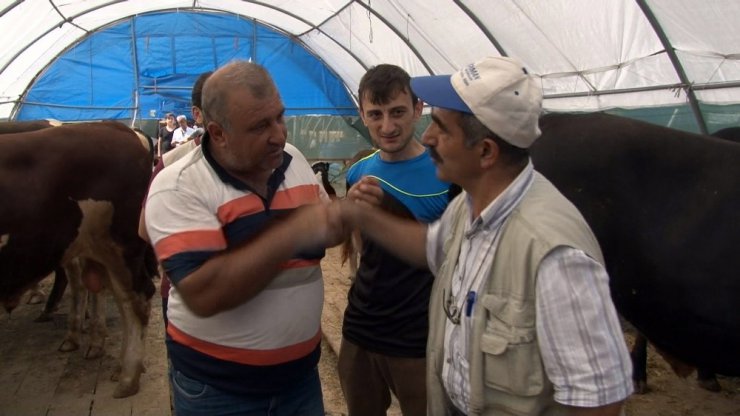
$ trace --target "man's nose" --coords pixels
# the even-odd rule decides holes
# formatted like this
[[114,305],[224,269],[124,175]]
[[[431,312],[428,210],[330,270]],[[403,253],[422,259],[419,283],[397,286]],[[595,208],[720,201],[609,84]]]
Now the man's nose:
[[272,131],[270,135],[271,141],[276,144],[284,145],[287,141],[287,126],[282,123],[273,123],[272,127]]
[[429,134],[429,130],[427,128],[422,134],[421,139],[421,143],[426,146],[430,147],[434,145],[433,135]]
[[381,131],[385,133],[386,132],[392,132],[395,128],[395,124],[392,118],[384,115],[382,118],[381,127]]

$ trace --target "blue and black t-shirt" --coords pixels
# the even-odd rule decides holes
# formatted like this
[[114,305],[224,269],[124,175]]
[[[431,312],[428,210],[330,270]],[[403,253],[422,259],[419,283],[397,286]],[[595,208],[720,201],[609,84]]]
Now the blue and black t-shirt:
[[[368,350],[392,356],[407,357],[425,357],[428,326],[428,303],[434,276],[427,269],[410,266],[390,252],[363,236],[363,244],[359,269],[348,296],[348,305],[344,315],[343,336],[350,341]],[[412,218],[424,223],[431,223],[441,216],[449,201],[450,184],[439,180],[436,175],[436,168],[428,152],[409,160],[388,162],[380,158],[379,151],[354,164],[348,171],[346,177],[348,188],[365,176],[377,177],[384,192],[382,208],[401,217]]]

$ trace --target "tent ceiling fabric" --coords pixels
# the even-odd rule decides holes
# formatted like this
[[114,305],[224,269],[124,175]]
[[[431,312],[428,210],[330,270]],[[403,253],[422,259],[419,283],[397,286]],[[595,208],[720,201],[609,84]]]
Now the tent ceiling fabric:
[[[581,111],[678,105],[725,105],[740,104],[740,3],[736,0],[419,0],[300,0],[249,1],[221,0],[206,1],[142,0],[121,1],[103,0],[44,0],[4,1],[0,2],[0,44],[0,118],[7,118],[33,80],[66,48],[114,21],[135,15],[156,11],[222,11],[258,21],[290,36],[303,45],[343,81],[347,89],[355,94],[364,70],[379,63],[393,63],[404,67],[411,75],[448,74],[485,55],[506,55],[520,59],[531,73],[539,77],[545,94],[545,109],[555,111]],[[704,123],[699,113],[697,123]]]

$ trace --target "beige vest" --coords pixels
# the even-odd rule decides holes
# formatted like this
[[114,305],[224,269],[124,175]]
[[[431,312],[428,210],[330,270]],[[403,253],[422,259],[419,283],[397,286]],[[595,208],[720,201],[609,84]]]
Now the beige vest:
[[[487,279],[483,286],[473,316],[470,361],[470,415],[564,415],[564,408],[553,400],[553,386],[546,376],[539,349],[536,330],[535,297],[536,274],[540,263],[547,253],[559,246],[576,247],[603,264],[603,259],[598,243],[587,224],[576,208],[556,190],[554,186],[536,171],[533,184],[519,205],[504,222],[497,250]],[[446,258],[435,281],[430,302],[430,330],[427,351],[428,414],[434,416],[450,414],[451,405],[444,390],[441,378],[443,358],[445,314],[442,305],[442,289],[448,287],[459,254],[465,222],[470,216],[464,195],[459,195],[447,208],[455,211],[451,233],[444,244]]]

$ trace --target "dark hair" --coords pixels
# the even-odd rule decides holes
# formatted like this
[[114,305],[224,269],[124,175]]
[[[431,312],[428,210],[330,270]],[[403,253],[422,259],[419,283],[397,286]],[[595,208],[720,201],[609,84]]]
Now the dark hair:
[[400,92],[406,92],[410,94],[412,99],[412,104],[416,105],[418,98],[410,87],[410,76],[406,71],[396,65],[386,64],[380,64],[370,69],[365,73],[360,82],[358,92],[358,97],[360,108],[362,108],[363,97],[367,97],[372,104],[386,104]]
[[204,84],[207,79],[214,71],[208,71],[199,75],[194,84],[191,95],[191,105],[202,109],[202,89]]
[[486,138],[491,138],[498,146],[500,150],[500,157],[508,166],[518,166],[522,168],[527,165],[529,154],[528,149],[517,147],[509,143],[487,127],[474,115],[469,113],[462,113],[460,125],[464,135],[464,145],[469,148]]

